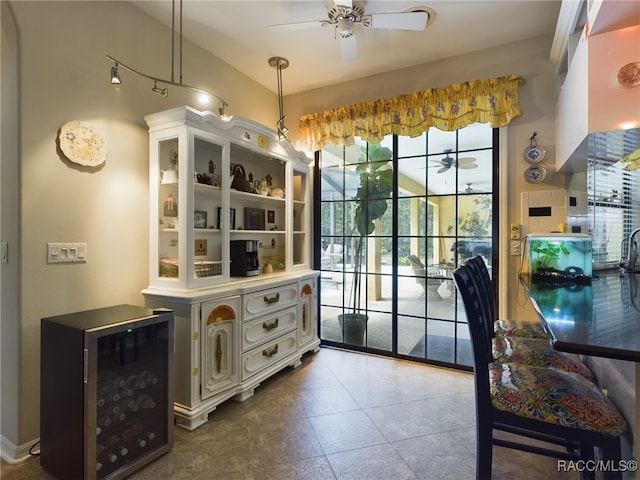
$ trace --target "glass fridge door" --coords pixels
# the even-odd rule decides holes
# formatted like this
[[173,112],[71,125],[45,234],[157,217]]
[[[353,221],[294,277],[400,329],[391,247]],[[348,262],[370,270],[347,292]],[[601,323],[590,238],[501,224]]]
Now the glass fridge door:
[[87,477],[100,479],[120,477],[124,473],[136,469],[169,450],[173,443],[173,336],[172,319],[167,321],[167,314],[109,328],[86,331],[86,352],[92,352],[88,361],[88,373],[86,383],[87,398],[86,461]]

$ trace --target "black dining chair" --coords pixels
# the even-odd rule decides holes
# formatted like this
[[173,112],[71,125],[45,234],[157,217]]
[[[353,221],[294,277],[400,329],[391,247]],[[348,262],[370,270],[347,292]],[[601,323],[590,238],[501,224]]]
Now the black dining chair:
[[[494,327],[495,322],[487,322],[484,332],[487,337],[487,341],[491,343],[493,360],[502,363],[521,363],[534,366],[555,368],[579,374],[588,379],[593,381],[593,375],[590,369],[575,355],[555,350],[547,339],[524,337],[497,334]],[[484,310],[483,314],[490,319],[495,319],[495,312],[492,287],[488,270],[481,256],[476,256],[468,259],[465,263],[473,275],[482,296],[481,306]]]
[[[463,264],[453,272],[454,280],[463,302],[472,343],[476,407],[476,480],[487,480],[491,478],[493,449],[494,445],[567,460],[594,460],[596,447],[601,453],[600,459],[616,466],[621,456],[620,436],[627,428],[626,422],[614,405],[593,383],[579,375],[553,368],[536,367],[517,363],[501,363],[493,361],[491,344],[486,333],[494,320],[486,314],[487,308],[481,304],[486,300],[471,267]],[[605,473],[605,478],[621,479],[621,472],[613,470]],[[496,431],[507,432],[515,436],[509,439],[495,435]],[[591,472],[584,472],[586,479]],[[533,444],[531,440],[544,443]]]
[[495,319],[494,320],[492,328],[496,336],[503,337],[533,338],[549,340],[550,338],[541,322],[531,321],[522,321],[507,319],[498,319],[495,311],[495,307],[492,282],[489,271],[484,261],[481,256],[474,256],[465,262],[483,279],[482,288],[486,288],[491,300],[489,304],[491,318]]

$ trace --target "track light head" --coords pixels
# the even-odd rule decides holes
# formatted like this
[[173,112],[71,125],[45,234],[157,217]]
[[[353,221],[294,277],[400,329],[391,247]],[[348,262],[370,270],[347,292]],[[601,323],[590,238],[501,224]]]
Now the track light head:
[[121,84],[121,80],[118,69],[118,65],[116,62],[115,65],[111,67],[111,84]]
[[161,88],[157,86],[157,82],[154,81],[154,86],[152,89],[152,91],[162,96],[163,97],[167,97],[168,95],[168,89],[166,88]]
[[289,129],[285,124],[286,115],[281,117],[277,124],[277,129],[280,141],[281,140],[287,139],[289,131]]
[[222,106],[219,109],[219,114],[222,120],[227,121],[231,120],[232,116],[226,113],[225,110],[225,108],[229,105],[225,103],[227,102],[223,102]]

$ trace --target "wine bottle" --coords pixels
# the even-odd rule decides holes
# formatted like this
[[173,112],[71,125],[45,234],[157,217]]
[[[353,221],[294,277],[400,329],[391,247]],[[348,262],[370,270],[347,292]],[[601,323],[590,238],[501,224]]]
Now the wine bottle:
[[138,390],[146,388],[146,384],[144,380],[141,375],[130,375],[127,379],[127,385],[133,389]]
[[118,460],[118,456],[113,452],[106,446],[98,444],[96,448],[97,457],[97,461],[102,464],[114,463]]
[[102,415],[104,416],[99,417],[97,421],[99,427],[108,427],[111,425],[112,421],[110,416],[108,415]]
[[124,445],[122,439],[116,435],[111,435],[105,442],[107,446],[111,448],[111,449],[122,457],[126,456],[128,453],[128,449]]
[[156,404],[155,402],[150,396],[146,395],[140,395],[137,399],[137,401],[136,401],[138,409],[143,409],[143,410],[155,408]]
[[158,377],[151,372],[147,370],[141,373],[141,376],[147,386],[156,385],[160,382],[159,381]]

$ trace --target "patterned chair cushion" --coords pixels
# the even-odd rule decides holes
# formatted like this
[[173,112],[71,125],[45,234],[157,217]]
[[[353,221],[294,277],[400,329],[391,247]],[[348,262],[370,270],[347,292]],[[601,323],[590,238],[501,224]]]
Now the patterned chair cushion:
[[496,336],[518,337],[529,338],[549,339],[549,337],[541,323],[537,322],[529,321],[505,320],[496,320],[494,323],[494,329]]
[[517,363],[539,367],[552,368],[557,368],[566,371],[576,373],[592,381],[594,377],[588,367],[573,355],[557,351],[550,345],[548,340],[532,338],[506,337],[497,337],[492,339],[492,345],[493,357],[496,362],[503,363]]
[[593,383],[578,375],[551,368],[534,367],[512,363],[494,363],[489,365],[490,387],[492,404],[496,409],[539,421],[571,428],[597,432],[616,437],[626,430],[626,422],[611,401]]

